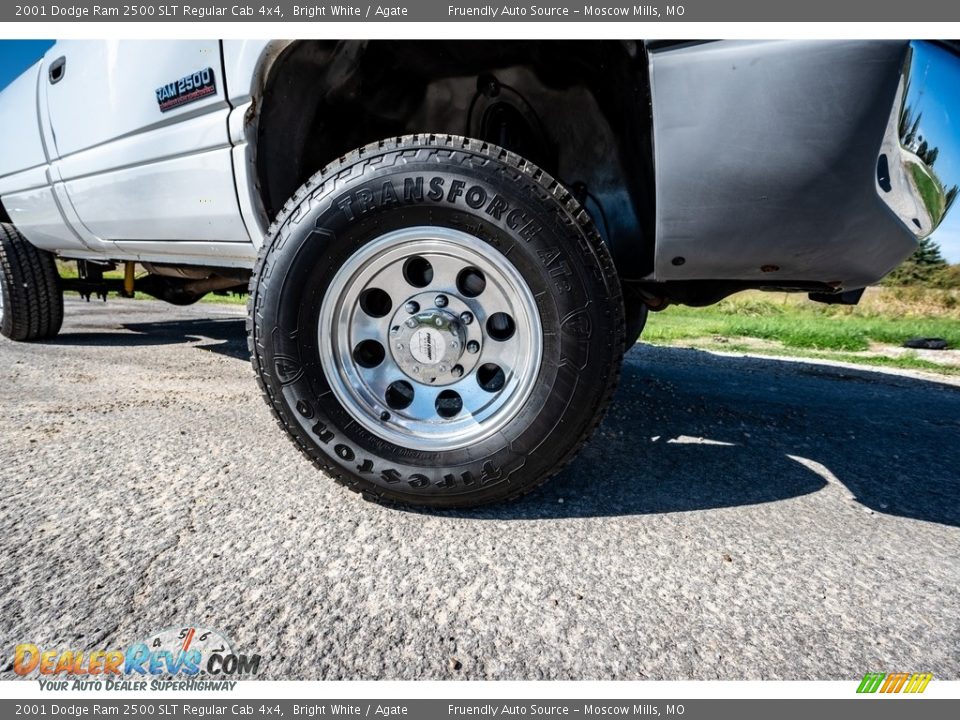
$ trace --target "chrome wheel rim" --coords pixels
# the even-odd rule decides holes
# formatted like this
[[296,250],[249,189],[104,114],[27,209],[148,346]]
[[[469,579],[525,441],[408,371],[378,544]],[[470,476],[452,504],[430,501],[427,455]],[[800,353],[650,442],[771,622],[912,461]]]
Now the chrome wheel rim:
[[401,447],[426,451],[450,450],[472,445],[499,432],[514,417],[532,393],[542,358],[542,331],[535,299],[525,280],[505,256],[475,236],[449,228],[422,226],[388,232],[358,250],[336,273],[322,302],[318,331],[320,355],[331,390],[350,415],[368,431]]

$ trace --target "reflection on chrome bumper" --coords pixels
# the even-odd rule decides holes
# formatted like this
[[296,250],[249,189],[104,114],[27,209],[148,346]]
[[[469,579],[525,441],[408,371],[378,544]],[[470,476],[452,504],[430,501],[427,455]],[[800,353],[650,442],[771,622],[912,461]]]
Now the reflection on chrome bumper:
[[929,42],[912,42],[907,54],[895,104],[886,131],[877,164],[877,191],[885,202],[908,228],[919,238],[927,237],[940,225],[955,203],[960,180],[960,58],[948,50]]

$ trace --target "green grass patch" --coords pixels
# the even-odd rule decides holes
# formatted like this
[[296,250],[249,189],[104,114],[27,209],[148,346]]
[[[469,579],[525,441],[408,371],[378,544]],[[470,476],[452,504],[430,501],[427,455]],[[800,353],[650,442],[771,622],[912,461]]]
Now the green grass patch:
[[247,304],[248,296],[246,293],[240,294],[231,293],[224,295],[212,293],[203,297],[199,302],[207,303],[237,305],[241,305],[245,306]]
[[960,347],[960,318],[947,315],[931,317],[858,313],[854,308],[793,302],[776,302],[748,296],[744,299],[730,299],[706,308],[671,307],[660,313],[651,313],[643,339],[652,342],[667,343],[704,337],[751,338],[782,343],[785,348],[853,352],[867,350],[871,342],[898,345],[913,337],[938,337],[947,340],[951,347]]
[[925,168],[916,163],[910,162],[908,166],[913,180],[933,223],[936,224],[942,216],[946,201],[944,189],[938,180]]
[[[836,362],[842,362],[860,365],[889,368],[917,370],[952,376],[960,376],[960,367],[939,364],[920,358],[914,353],[906,353],[902,356],[894,357],[879,355],[854,355],[841,352],[819,351],[803,349],[790,349],[771,347],[758,348],[750,345],[733,342],[707,342],[696,346],[700,349],[735,354],[739,353],[788,358],[815,359]],[[671,344],[652,342],[652,344]]]

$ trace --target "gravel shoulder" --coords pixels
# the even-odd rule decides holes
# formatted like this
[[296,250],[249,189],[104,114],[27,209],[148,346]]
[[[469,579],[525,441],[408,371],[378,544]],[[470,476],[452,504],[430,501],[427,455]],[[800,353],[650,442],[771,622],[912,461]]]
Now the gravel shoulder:
[[620,391],[599,433],[572,465],[542,490],[517,503],[470,512],[417,513],[379,507],[341,489],[306,462],[278,428],[260,397],[246,355],[242,307],[205,304],[180,309],[149,301],[84,302],[68,298],[64,333],[52,342],[26,345],[0,340],[0,528],[8,542],[0,558],[0,677],[10,678],[13,647],[21,642],[82,649],[120,648],[159,629],[190,623],[222,629],[242,651],[261,654],[263,679],[855,679],[867,671],[927,671],[944,680],[960,676],[960,378],[642,345],[628,352]]

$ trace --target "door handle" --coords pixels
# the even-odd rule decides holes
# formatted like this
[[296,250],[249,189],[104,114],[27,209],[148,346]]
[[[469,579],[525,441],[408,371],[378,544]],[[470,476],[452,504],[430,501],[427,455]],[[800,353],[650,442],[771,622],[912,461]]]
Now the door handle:
[[55,84],[61,80],[65,74],[65,70],[66,60],[65,56],[61,56],[52,62],[49,67],[48,76],[51,84]]

